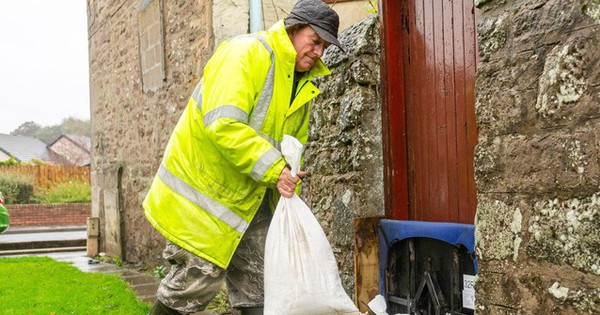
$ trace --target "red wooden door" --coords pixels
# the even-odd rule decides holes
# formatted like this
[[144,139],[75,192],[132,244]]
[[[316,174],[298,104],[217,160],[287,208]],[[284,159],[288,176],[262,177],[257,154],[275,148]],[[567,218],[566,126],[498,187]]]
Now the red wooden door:
[[[404,117],[389,117],[388,152],[397,151],[398,142],[397,137],[403,137],[407,143],[402,144],[406,157],[404,164],[398,163],[398,158],[388,156],[392,177],[402,173],[406,178],[406,207],[397,196],[390,204],[393,208],[391,217],[415,220],[445,222],[473,223],[476,206],[476,189],[474,179],[474,149],[477,139],[475,120],[475,78],[476,56],[475,11],[473,1],[457,0],[386,0],[383,8],[396,12],[384,12],[384,39],[387,50],[397,45],[398,53],[386,52],[386,64],[390,69],[388,74],[388,112],[404,112]],[[400,31],[392,31],[394,16],[400,20]],[[390,79],[395,67],[398,72],[395,76],[403,79],[395,81]],[[391,178],[386,183],[405,182]],[[404,91],[398,96],[395,89]],[[407,168],[401,172],[398,168]]]

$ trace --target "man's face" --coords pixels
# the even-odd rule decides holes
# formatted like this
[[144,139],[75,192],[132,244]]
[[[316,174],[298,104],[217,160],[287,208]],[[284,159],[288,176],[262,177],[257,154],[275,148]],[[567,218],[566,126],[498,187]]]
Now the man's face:
[[329,45],[324,40],[320,38],[313,28],[307,25],[290,36],[293,45],[297,53],[295,68],[296,71],[303,72],[310,70],[318,59],[322,56],[324,49]]

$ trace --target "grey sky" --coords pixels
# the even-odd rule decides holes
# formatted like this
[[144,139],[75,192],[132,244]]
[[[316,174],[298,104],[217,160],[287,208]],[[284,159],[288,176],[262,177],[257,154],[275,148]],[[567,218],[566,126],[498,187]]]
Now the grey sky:
[[0,133],[8,133],[27,121],[34,121],[45,127],[58,124],[65,118],[71,116],[81,119],[89,119],[89,83],[87,29],[87,9],[85,0],[58,0],[54,1],[36,0],[0,1]]

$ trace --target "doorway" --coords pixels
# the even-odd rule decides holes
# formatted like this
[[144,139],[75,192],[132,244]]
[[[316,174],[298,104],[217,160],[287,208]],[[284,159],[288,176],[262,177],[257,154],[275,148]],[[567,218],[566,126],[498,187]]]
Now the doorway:
[[475,73],[477,61],[476,36],[476,10],[472,1],[454,0],[404,0],[400,1],[388,0],[382,3],[385,81],[384,128],[387,128],[386,139],[386,205],[388,217],[394,219],[439,222],[451,222],[473,224],[476,207],[476,190],[474,176],[474,151],[477,140],[477,131],[475,121]]

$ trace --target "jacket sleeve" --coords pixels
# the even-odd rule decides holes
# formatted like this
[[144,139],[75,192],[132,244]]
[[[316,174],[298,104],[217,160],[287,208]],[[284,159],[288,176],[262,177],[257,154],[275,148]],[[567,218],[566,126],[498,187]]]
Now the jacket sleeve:
[[247,123],[261,93],[271,62],[271,56],[257,39],[246,38],[224,43],[217,50],[206,66],[204,72],[202,90],[202,100],[200,106],[203,126],[207,135],[225,159],[231,163],[241,172],[271,188],[275,187],[276,183],[281,171],[285,166],[285,162],[280,152]]

